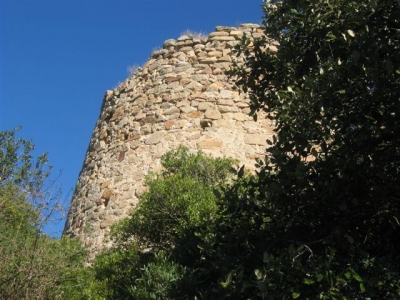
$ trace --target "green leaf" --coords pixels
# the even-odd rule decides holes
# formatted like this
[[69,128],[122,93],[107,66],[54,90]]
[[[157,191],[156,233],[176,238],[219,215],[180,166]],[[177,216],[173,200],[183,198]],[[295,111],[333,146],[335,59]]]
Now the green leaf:
[[326,36],[326,39],[329,41],[335,40],[336,38],[336,36],[334,34],[330,33],[329,32]]
[[292,294],[292,298],[295,299],[297,299],[300,295],[301,294],[297,292],[293,292]]
[[353,278],[357,280],[358,282],[362,282],[363,281],[362,277],[358,274],[357,273],[353,273]]
[[304,280],[304,284],[311,285],[315,283],[315,281],[314,280],[309,278],[305,278]]
[[360,289],[363,293],[364,292],[366,291],[365,287],[363,283],[360,283]]

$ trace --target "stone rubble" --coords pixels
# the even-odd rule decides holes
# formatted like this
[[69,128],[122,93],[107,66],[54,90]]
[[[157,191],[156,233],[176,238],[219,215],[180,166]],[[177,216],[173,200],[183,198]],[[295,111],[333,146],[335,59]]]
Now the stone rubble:
[[[163,49],[153,52],[148,61],[123,83],[115,89],[106,91],[99,118],[93,132],[73,198],[64,233],[79,238],[91,252],[92,257],[100,250],[109,246],[111,242],[107,236],[111,225],[130,214],[135,207],[141,194],[145,191],[144,178],[147,173],[160,171],[160,157],[169,150],[175,149],[180,145],[186,146],[194,152],[200,150],[215,157],[232,157],[237,159],[250,170],[254,170],[255,159],[264,157],[266,142],[273,134],[273,127],[270,120],[260,117],[256,123],[250,115],[249,96],[238,91],[233,80],[224,74],[232,65],[232,61],[241,62],[241,58],[236,58],[232,53],[233,48],[243,34],[253,37],[259,37],[263,34],[259,24],[243,24],[239,27],[216,26],[216,31],[206,36],[184,35],[176,39],[169,39],[164,42]],[[269,47],[269,51],[276,52],[276,45],[272,43]]]

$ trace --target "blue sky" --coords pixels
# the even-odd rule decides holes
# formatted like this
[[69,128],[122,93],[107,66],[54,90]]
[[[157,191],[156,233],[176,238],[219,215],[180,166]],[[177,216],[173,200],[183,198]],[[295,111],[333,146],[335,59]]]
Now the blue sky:
[[[35,155],[48,151],[50,164],[54,166],[54,172],[63,171],[60,181],[65,196],[75,186],[95,123],[98,117],[103,96],[105,91],[114,88],[128,77],[127,67],[144,64],[153,50],[161,47],[164,40],[171,38],[177,38],[186,30],[207,33],[212,32],[217,25],[236,26],[242,23],[260,23],[262,16],[262,0],[144,0],[140,1],[132,0],[0,0],[0,131],[9,130],[20,125],[24,127],[18,136],[33,140],[36,146]],[[64,224],[59,224],[58,229],[62,228]]]

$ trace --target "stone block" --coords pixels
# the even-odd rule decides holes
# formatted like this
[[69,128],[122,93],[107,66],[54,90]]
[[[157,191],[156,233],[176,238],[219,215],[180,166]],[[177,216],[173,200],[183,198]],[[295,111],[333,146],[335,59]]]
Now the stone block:
[[200,111],[208,111],[206,110],[211,109],[215,106],[212,103],[208,102],[200,102],[198,105],[197,109]]
[[183,128],[184,128],[188,126],[189,124],[190,123],[186,120],[182,119],[183,120],[177,120],[176,125],[178,126],[176,127]]
[[171,46],[175,46],[176,44],[176,40],[174,39],[169,39],[165,41],[164,40],[163,47],[163,48],[167,48]]
[[143,119],[147,116],[146,115],[145,113],[140,113],[135,116],[135,120],[139,120],[138,121]]
[[214,41],[235,41],[235,37],[231,36],[227,35],[229,36],[214,36],[209,38],[209,40]]
[[120,117],[124,115],[124,110],[125,109],[121,108],[117,110],[113,113],[113,114],[110,120],[111,122],[116,120]]
[[225,90],[221,90],[220,93],[221,97],[224,99],[231,99],[232,97],[232,92],[233,91],[229,90],[223,89]]
[[209,37],[224,36],[229,36],[229,32],[223,31],[218,31],[214,32],[211,32],[209,35]]
[[191,105],[191,102],[189,100],[185,99],[183,99],[183,100],[177,103],[176,106],[180,108],[180,107],[189,106]]
[[114,184],[116,184],[122,182],[124,180],[124,176],[122,175],[117,175],[119,176],[115,176],[114,179]]
[[166,115],[179,114],[180,113],[180,109],[174,106],[172,107],[171,107],[163,112],[164,115]]
[[104,182],[101,184],[101,190],[102,190],[109,187],[112,181],[110,180],[108,180]]
[[225,56],[217,58],[217,62],[231,62],[232,60],[233,59],[229,56]]
[[195,111],[187,114],[186,115],[187,117],[192,119],[199,118],[204,114],[200,111]]
[[217,100],[217,104],[221,105],[225,105],[234,106],[235,104],[233,100],[219,99]]
[[221,119],[221,113],[217,110],[211,109],[207,109],[205,113],[205,118],[213,120]]
[[203,85],[197,82],[193,81],[187,85],[186,88],[187,88],[194,91],[201,91],[203,87]]
[[203,140],[198,142],[197,145],[199,149],[205,149],[218,148],[222,147],[223,143],[222,141],[216,140]]
[[190,83],[191,81],[192,80],[188,77],[182,77],[184,78],[180,79],[180,84],[182,85],[186,85]]
[[244,141],[246,144],[253,145],[266,145],[267,136],[262,134],[246,134],[244,137]]
[[145,144],[148,145],[153,145],[157,144],[162,141],[166,134],[166,133],[162,131],[159,131],[152,134],[145,140]]
[[201,138],[201,134],[200,133],[196,133],[194,134],[189,136],[188,139],[192,141],[192,140],[196,140],[200,138]]
[[140,125],[148,124],[152,124],[157,122],[157,118],[153,116],[150,116],[143,118],[140,123],[142,124]]
[[221,127],[224,128],[234,128],[234,127],[236,124],[237,123],[233,120],[219,119],[221,120],[216,120],[212,122],[212,127],[217,128]]
[[277,47],[273,45],[269,45],[267,48],[267,52],[271,53],[275,53],[279,50],[278,49]]
[[183,35],[179,37],[178,40],[179,41],[192,40],[192,38],[188,35]]
[[219,111],[222,113],[237,112],[238,110],[238,108],[234,106],[228,105],[217,105]]
[[102,194],[102,198],[108,200],[110,200],[111,196],[112,198],[113,192],[111,189],[105,189]]
[[166,130],[168,130],[172,129],[176,121],[174,120],[167,120],[164,124]]
[[185,107],[181,107],[180,109],[182,113],[187,113],[195,111],[196,111],[198,110],[194,107],[188,106],[183,106]]
[[218,51],[211,51],[206,54],[210,57],[220,57],[222,56],[222,52]]
[[131,177],[132,175],[131,179],[137,181],[135,180],[140,180],[144,178],[145,174],[143,171],[137,171],[130,173],[132,174]]
[[239,26],[242,28],[256,28],[254,29],[260,28],[260,25],[252,23],[244,23]]
[[111,228],[112,224],[113,225],[115,221],[114,219],[108,219],[100,223],[100,228],[102,229]]
[[187,46],[183,47],[182,46],[179,50],[183,52],[186,52],[194,50],[193,49],[193,47]]
[[245,121],[249,119],[249,116],[247,114],[239,113],[234,113],[233,115],[233,119],[237,120],[238,121]]
[[225,85],[223,82],[217,81],[218,82],[214,82],[208,86],[210,87],[207,88],[207,92],[218,91],[222,88],[226,86]]
[[238,29],[236,27],[222,26],[216,26],[215,29],[217,31],[225,31],[230,32],[230,31]]
[[240,37],[244,34],[243,31],[237,30],[232,30],[231,32],[230,30],[230,35],[233,36]]
[[200,59],[199,58],[199,63],[204,64],[212,64],[217,61],[217,58],[215,57],[208,57]]

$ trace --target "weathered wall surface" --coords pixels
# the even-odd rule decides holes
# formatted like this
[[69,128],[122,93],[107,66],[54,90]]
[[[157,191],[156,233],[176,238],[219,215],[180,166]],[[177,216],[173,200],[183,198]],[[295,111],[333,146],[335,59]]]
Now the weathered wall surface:
[[[226,156],[236,158],[249,169],[253,168],[255,158],[264,156],[266,141],[272,134],[272,127],[269,120],[260,118],[257,123],[248,115],[250,111],[248,95],[238,92],[233,82],[223,73],[231,67],[234,58],[231,54],[232,48],[238,43],[237,39],[245,32],[255,38],[263,33],[257,24],[244,24],[237,28],[220,26],[206,37],[184,35],[177,39],[165,41],[162,49],[153,53],[145,65],[113,91],[106,91],[99,118],[93,132],[74,196],[64,231],[65,235],[78,236],[93,254],[109,244],[107,236],[111,225],[127,215],[133,210],[145,188],[143,183],[145,175],[150,171],[157,171],[160,167],[159,157],[168,151],[183,145],[194,151],[201,150],[214,156]],[[269,51],[277,51],[272,44]]]

